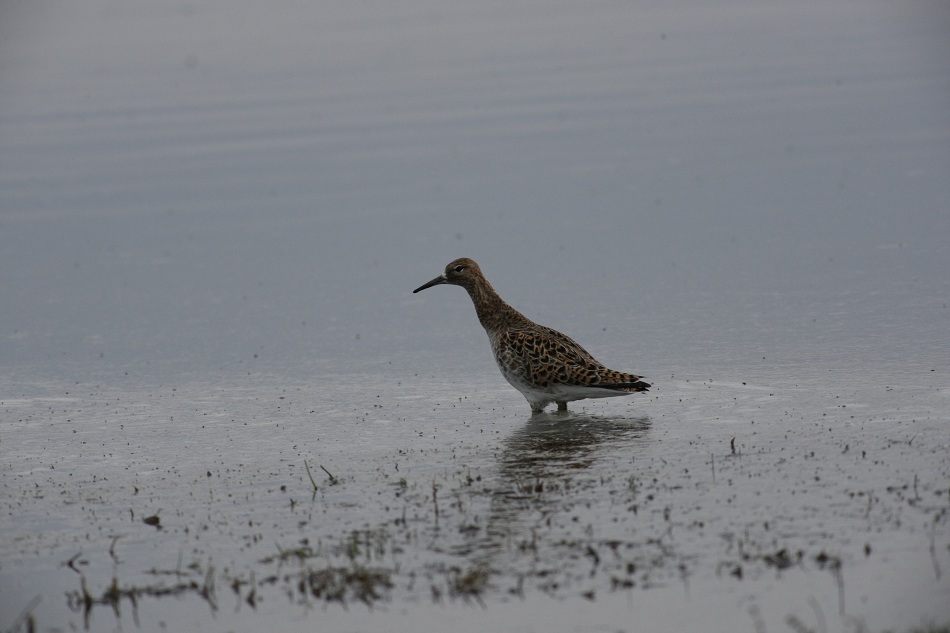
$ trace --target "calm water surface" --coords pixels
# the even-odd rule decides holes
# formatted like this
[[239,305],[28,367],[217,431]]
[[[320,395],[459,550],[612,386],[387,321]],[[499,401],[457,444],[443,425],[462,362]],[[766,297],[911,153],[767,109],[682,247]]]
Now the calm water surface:
[[[119,4],[104,2],[4,5],[0,16],[0,630],[112,630],[435,630],[450,617],[456,630],[674,631],[895,630],[950,621],[950,189],[950,12],[941,3],[709,3],[294,3]],[[501,380],[467,296],[455,287],[410,294],[456,256],[474,256],[503,297],[533,319],[566,332],[611,367],[646,374],[656,387],[646,396],[576,404],[571,415],[529,417],[525,400]]]

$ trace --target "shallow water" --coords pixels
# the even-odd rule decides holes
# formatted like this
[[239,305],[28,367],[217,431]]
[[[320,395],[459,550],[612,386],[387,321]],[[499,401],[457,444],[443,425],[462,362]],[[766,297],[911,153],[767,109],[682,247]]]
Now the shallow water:
[[[5,604],[26,606],[36,594],[43,599],[32,611],[38,622],[70,622],[97,630],[138,622],[142,630],[208,624],[229,628],[306,627],[330,621],[342,628],[389,628],[396,613],[405,631],[446,610],[472,630],[487,620],[506,630],[529,630],[550,617],[597,630],[630,627],[633,618],[661,631],[706,625],[714,612],[717,630],[755,630],[756,617],[778,629],[790,616],[816,627],[816,617],[880,629],[946,617],[950,443],[947,431],[945,373],[899,375],[885,388],[793,375],[794,384],[668,379],[639,402],[597,402],[569,415],[528,416],[526,404],[492,375],[473,382],[392,383],[385,375],[360,374],[318,377],[320,388],[262,374],[137,391],[89,385],[4,384],[4,393],[23,394],[3,401],[4,445],[16,445],[6,458],[2,549]],[[107,592],[112,582],[137,598],[117,597],[115,615]],[[368,399],[356,384],[369,376],[377,387]],[[82,583],[95,603],[85,604]]]
[[[3,7],[0,31],[0,630],[78,630],[438,630],[548,630],[879,631],[950,621],[950,245],[950,72],[941,4],[722,2],[627,5],[384,3],[209,3],[175,6],[96,3]],[[645,374],[655,387],[646,395],[574,403],[570,415],[535,415],[498,373],[467,296],[456,287],[410,294],[456,256],[474,256],[503,297],[530,317],[569,334],[610,367]]]

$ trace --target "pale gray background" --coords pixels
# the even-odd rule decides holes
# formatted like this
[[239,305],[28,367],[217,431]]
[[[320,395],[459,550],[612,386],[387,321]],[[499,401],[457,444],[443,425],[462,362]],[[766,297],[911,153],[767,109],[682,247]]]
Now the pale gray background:
[[795,339],[817,359],[850,331],[871,348],[848,362],[886,362],[900,356],[945,352],[950,334],[950,48],[947,4],[936,2],[596,2],[279,2],[193,3],[3,3],[0,27],[0,371],[116,375],[243,368],[249,362],[306,373],[353,360],[426,367],[437,355],[457,356],[453,335],[471,343],[475,366],[494,371],[465,297],[408,294],[457,255],[475,257],[509,303],[597,349],[630,344],[613,362],[647,374],[709,359],[713,346],[740,357]]

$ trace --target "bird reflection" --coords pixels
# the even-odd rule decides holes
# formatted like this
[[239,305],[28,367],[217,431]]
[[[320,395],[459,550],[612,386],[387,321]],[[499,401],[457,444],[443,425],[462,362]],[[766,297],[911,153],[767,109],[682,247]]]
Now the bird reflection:
[[499,460],[498,477],[487,491],[490,497],[488,513],[482,529],[470,532],[455,553],[472,556],[474,561],[497,570],[508,568],[515,575],[526,573],[537,564],[535,539],[549,536],[552,525],[562,525],[554,531],[566,537],[582,527],[571,518],[592,499],[604,494],[596,489],[604,486],[615,487],[618,483],[608,481],[617,470],[611,464],[615,461],[624,465],[619,471],[623,473],[638,451],[649,444],[651,425],[648,417],[622,418],[585,414],[542,413],[534,415],[505,441]]
[[524,426],[513,434],[505,443],[505,449],[500,459],[501,471],[505,480],[515,484],[527,477],[541,480],[570,474],[574,471],[589,468],[598,458],[601,453],[617,451],[624,447],[629,448],[645,442],[650,428],[649,417],[626,418],[608,417],[586,414],[550,414],[540,413],[532,416]]

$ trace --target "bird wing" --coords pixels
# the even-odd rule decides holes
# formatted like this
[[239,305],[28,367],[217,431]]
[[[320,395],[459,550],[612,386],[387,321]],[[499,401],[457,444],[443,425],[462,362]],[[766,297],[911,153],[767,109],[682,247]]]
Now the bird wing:
[[580,345],[568,336],[549,328],[531,329],[510,329],[499,342],[498,356],[499,364],[504,364],[507,371],[517,374],[524,380],[543,388],[558,384],[575,386],[594,387],[624,391],[646,391],[650,385],[641,380],[641,376],[611,370],[604,366]]

